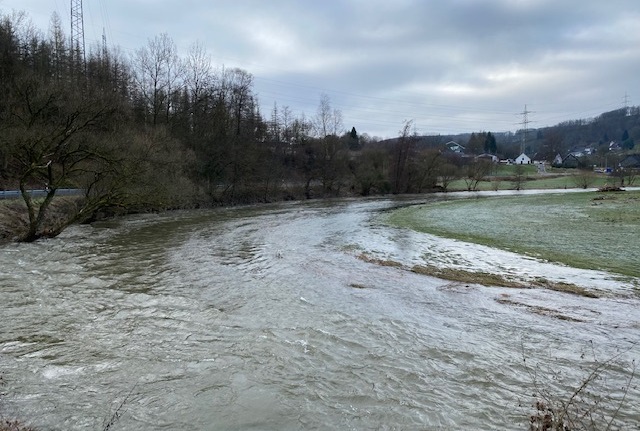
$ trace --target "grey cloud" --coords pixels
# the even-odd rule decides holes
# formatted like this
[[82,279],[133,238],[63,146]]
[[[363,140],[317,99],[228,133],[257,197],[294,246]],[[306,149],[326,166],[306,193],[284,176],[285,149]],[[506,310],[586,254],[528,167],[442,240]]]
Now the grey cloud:
[[[322,91],[328,94],[335,106],[343,111],[345,126],[355,125],[359,131],[385,136],[395,136],[404,119],[415,118],[421,132],[439,131],[516,130],[519,112],[527,102],[536,113],[532,117],[538,126],[562,119],[593,115],[619,106],[626,91],[634,104],[640,104],[640,82],[635,78],[640,61],[640,3],[635,0],[584,1],[580,0],[329,0],[325,1],[257,0],[183,1],[115,0],[104,2],[112,43],[123,45],[127,53],[164,31],[174,39],[184,55],[192,42],[199,41],[207,48],[217,65],[239,66],[254,74],[264,113],[270,110],[274,102],[313,116]],[[1,8],[25,9],[46,28],[52,7],[48,0],[2,0]],[[103,9],[89,7],[94,22],[84,24],[96,34],[101,34]],[[66,9],[58,12],[64,17]]]

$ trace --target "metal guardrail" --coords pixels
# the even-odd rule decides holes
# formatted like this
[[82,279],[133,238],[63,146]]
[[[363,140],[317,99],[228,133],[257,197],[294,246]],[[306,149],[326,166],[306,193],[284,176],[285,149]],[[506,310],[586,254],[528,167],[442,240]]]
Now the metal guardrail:
[[[0,199],[14,199],[21,198],[21,192],[18,190],[0,190]],[[83,191],[82,189],[57,189],[56,192],[56,196],[75,196],[82,195]],[[28,193],[35,197],[45,197],[47,193],[47,190],[39,190],[28,190]]]

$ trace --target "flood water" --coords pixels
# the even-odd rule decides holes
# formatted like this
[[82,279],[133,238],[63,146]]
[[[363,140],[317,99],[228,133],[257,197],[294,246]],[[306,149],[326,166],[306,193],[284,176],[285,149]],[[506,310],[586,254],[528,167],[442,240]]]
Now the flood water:
[[[640,421],[640,390],[637,378],[628,384],[640,356],[640,301],[630,280],[619,280],[609,274],[572,269],[490,249],[385,226],[378,217],[381,212],[410,202],[389,200],[352,201],[344,200],[136,216],[92,226],[73,226],[57,238],[30,244],[9,244],[0,247],[0,367],[3,382],[0,412],[6,417],[20,417],[42,430],[246,430],[300,430],[527,429],[536,392],[565,402],[596,367],[604,365],[600,376],[589,384],[592,395],[605,397],[593,414],[611,414],[624,398],[612,429],[638,429]],[[459,284],[413,273],[406,268],[427,262],[516,273],[575,282],[605,293],[597,299],[547,290],[497,288]],[[404,267],[385,266],[358,257],[364,255],[402,263]]]

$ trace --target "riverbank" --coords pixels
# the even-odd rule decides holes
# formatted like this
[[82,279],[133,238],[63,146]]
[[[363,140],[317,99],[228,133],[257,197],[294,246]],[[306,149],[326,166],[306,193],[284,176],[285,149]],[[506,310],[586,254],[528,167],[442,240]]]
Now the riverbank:
[[[4,243],[17,241],[26,233],[28,225],[28,215],[26,205],[22,199],[6,199],[0,201],[0,244]],[[62,196],[54,199],[47,212],[44,225],[45,229],[49,226],[54,226],[69,216],[77,208],[77,204],[82,198],[78,197]]]
[[640,190],[617,193],[602,193],[594,192],[559,194],[542,194],[531,196],[498,196],[469,200],[457,200],[400,209],[388,216],[387,221],[394,225],[432,234],[510,251],[539,259],[563,263],[572,267],[608,271],[628,277],[640,277],[640,271],[635,260],[640,252],[640,244],[630,239],[640,236]]
[[[172,209],[199,208],[270,203],[285,201],[303,201],[311,199],[358,197],[352,189],[344,188],[339,195],[324,193],[322,187],[318,186],[307,190],[301,185],[289,185],[278,192],[265,195],[255,191],[237,192],[232,199],[223,195],[207,202],[201,197],[192,202],[182,202],[176,206],[163,207],[139,205],[135,207],[118,207],[117,212],[102,211],[93,218],[108,218],[117,215],[164,211]],[[21,198],[0,200],[0,244],[20,240],[27,230],[28,218],[26,206]],[[524,179],[518,183],[517,188],[526,190],[571,189],[581,189],[576,180],[576,174],[563,171],[541,174],[535,173],[534,168],[529,166]],[[44,230],[53,231],[57,225],[77,211],[78,205],[83,198],[76,196],[56,196],[48,210],[44,224]],[[501,171],[477,183],[476,191],[494,191],[515,190],[512,167],[501,167]],[[450,192],[466,191],[465,181],[461,179],[453,182],[444,191],[442,188],[430,191],[433,193],[445,191]],[[592,187],[601,187],[611,183],[612,177],[600,174],[593,174],[591,183]]]

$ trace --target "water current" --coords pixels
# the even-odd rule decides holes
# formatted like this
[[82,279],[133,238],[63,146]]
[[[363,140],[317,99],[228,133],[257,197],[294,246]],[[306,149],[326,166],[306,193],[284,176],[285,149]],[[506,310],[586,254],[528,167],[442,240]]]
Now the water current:
[[[640,356],[640,302],[627,285],[608,274],[568,268],[481,247],[383,225],[379,213],[411,202],[388,200],[355,201],[343,200],[134,216],[90,226],[73,226],[53,240],[0,246],[0,370],[3,382],[0,412],[6,417],[20,417],[42,430],[298,430],[527,429],[536,393],[565,402],[596,367],[611,359],[589,386],[591,393],[605,398],[595,413],[618,411],[616,422],[621,429],[638,429],[640,398],[637,379],[628,384]],[[414,273],[406,269],[425,262],[517,272],[579,282],[607,294],[590,298],[542,289],[509,289],[454,283]],[[380,265],[385,259],[400,263],[404,267]],[[359,258],[364,254],[380,261]]]

